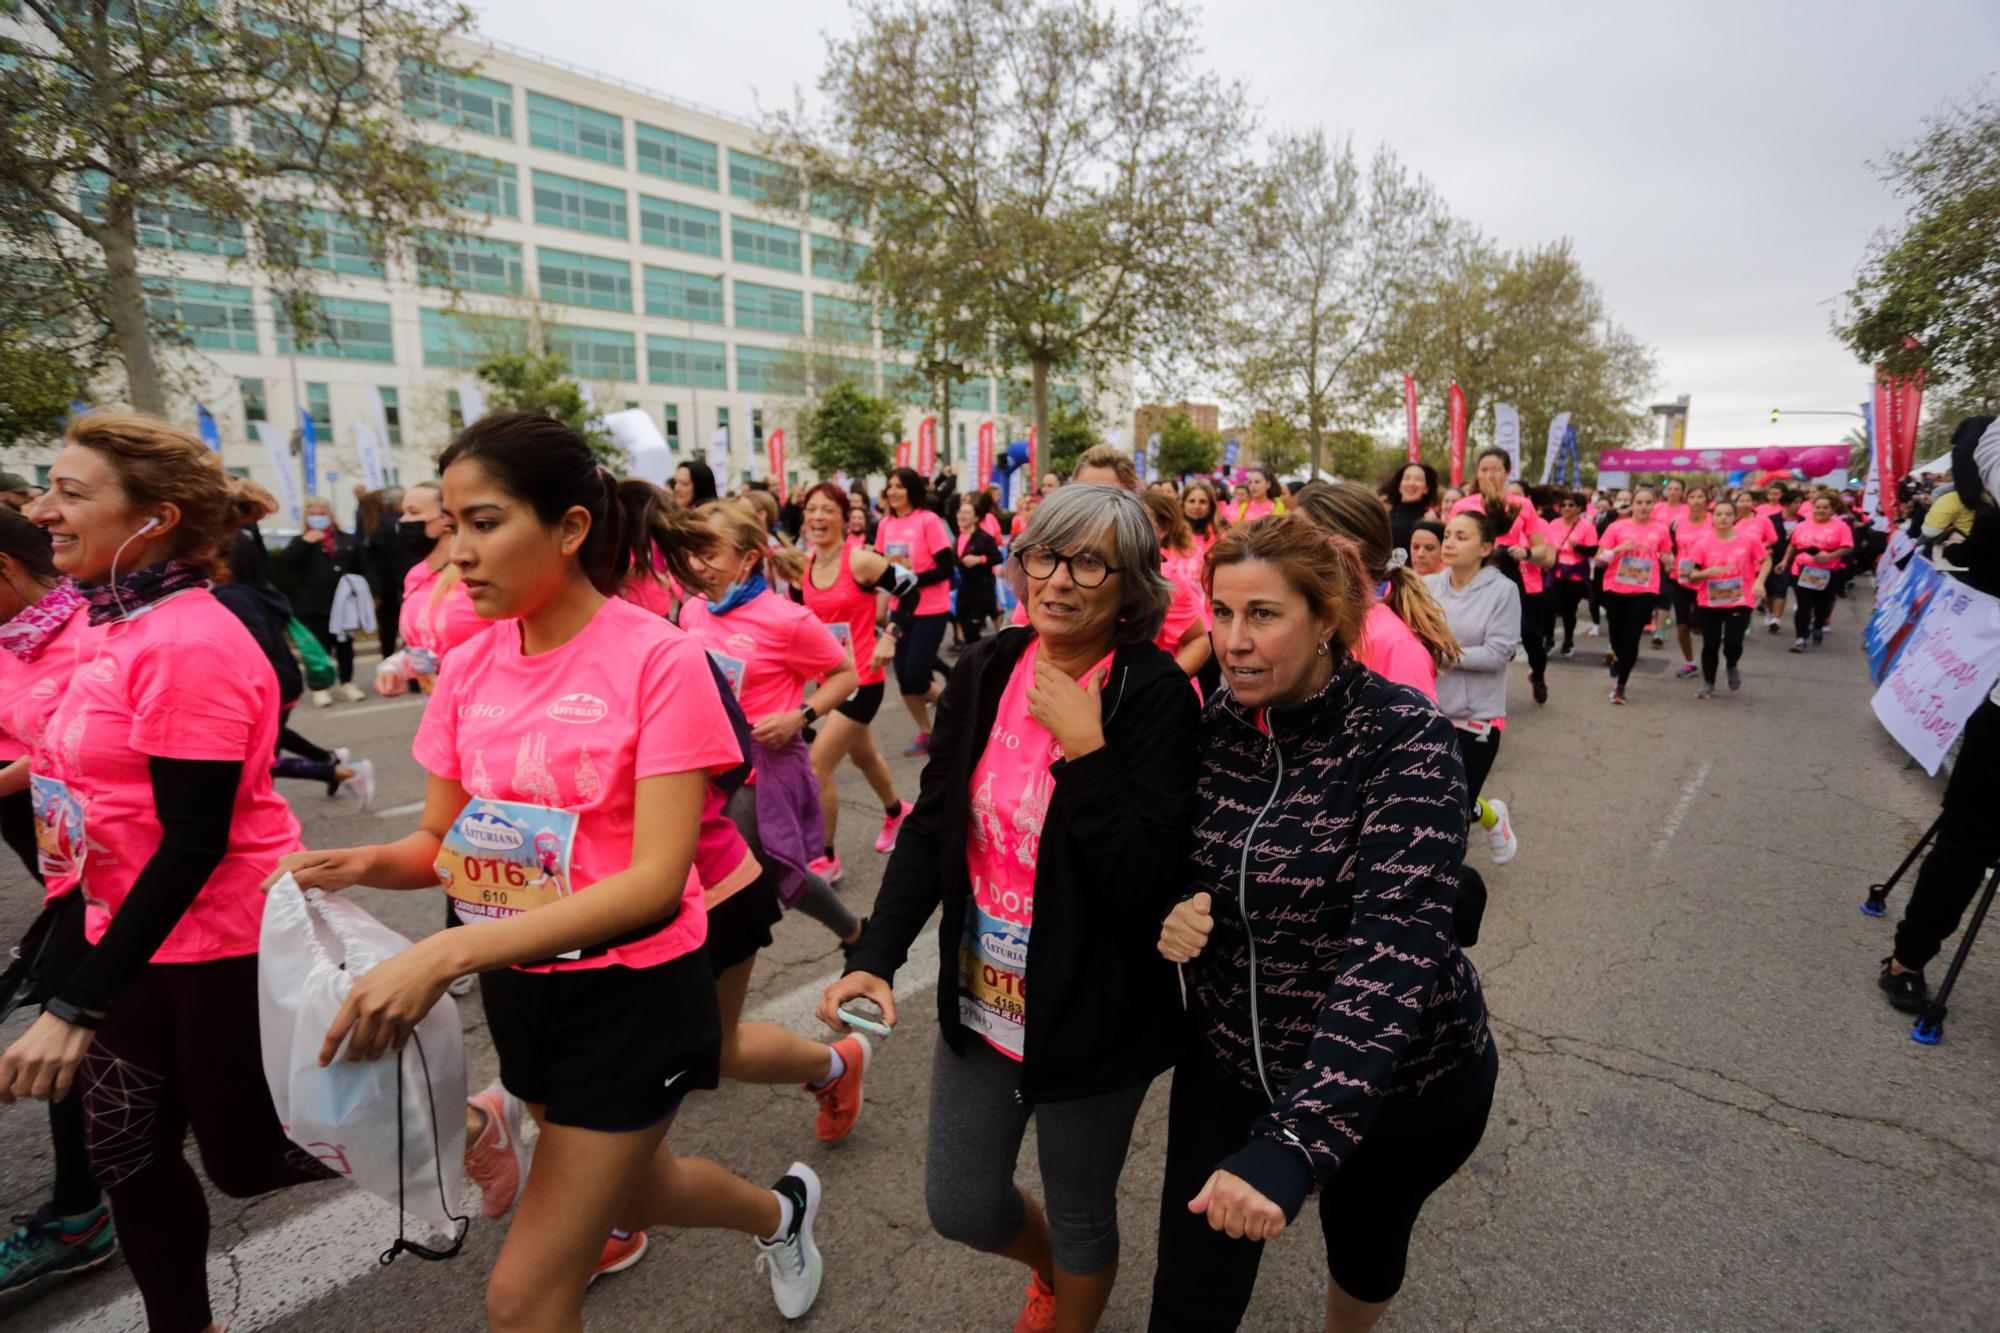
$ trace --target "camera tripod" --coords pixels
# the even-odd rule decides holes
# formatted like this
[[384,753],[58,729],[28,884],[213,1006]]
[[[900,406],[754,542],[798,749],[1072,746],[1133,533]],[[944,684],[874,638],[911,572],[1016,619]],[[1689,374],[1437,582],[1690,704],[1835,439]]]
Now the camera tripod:
[[[1911,1030],[1911,1039],[1919,1044],[1934,1045],[1941,1044],[1949,997],[1976,937],[2000,888],[2000,865],[1991,870],[1942,983],[1937,991],[1925,1004]],[[1870,886],[1860,910],[1869,917],[1886,917],[1888,893],[1907,873],[1935,838],[1944,816],[1941,812],[1887,880]]]

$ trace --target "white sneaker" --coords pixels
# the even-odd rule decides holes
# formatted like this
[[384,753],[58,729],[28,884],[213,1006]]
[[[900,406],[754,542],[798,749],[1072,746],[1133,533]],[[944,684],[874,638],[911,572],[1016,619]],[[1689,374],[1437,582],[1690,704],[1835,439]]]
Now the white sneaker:
[[795,1213],[790,1236],[773,1242],[756,1239],[758,1272],[768,1271],[774,1299],[780,1313],[787,1319],[798,1319],[811,1310],[823,1277],[823,1262],[813,1237],[813,1227],[821,1199],[821,1183],[815,1172],[802,1162],[794,1162],[786,1175],[772,1188],[793,1202]]
[[352,788],[358,798],[360,810],[366,811],[371,808],[375,792],[375,776],[372,761],[364,758],[345,764],[354,771],[354,776],[346,781],[345,786]]
[[1487,832],[1492,861],[1496,865],[1503,865],[1512,860],[1518,851],[1518,841],[1512,829],[1508,809],[1504,802],[1488,798],[1485,803],[1496,815],[1497,821]]
[[324,690],[314,690],[312,694],[312,699],[315,706],[319,708],[327,708],[332,706],[333,700],[331,692]]
[[366,701],[367,695],[360,688],[351,682],[340,685],[336,693],[338,698],[343,701],[352,703]]
[[1597,623],[1592,623],[1586,627],[1585,631],[1586,637],[1599,637],[1600,633],[1600,627]]

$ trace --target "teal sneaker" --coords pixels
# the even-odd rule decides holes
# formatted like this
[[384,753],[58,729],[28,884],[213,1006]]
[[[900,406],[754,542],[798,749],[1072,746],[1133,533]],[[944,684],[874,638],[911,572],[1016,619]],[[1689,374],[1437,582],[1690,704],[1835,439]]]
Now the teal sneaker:
[[14,1216],[18,1228],[0,1244],[0,1294],[22,1291],[48,1278],[87,1271],[107,1263],[117,1250],[116,1234],[108,1204],[102,1203],[77,1218],[60,1218],[47,1203],[31,1214]]

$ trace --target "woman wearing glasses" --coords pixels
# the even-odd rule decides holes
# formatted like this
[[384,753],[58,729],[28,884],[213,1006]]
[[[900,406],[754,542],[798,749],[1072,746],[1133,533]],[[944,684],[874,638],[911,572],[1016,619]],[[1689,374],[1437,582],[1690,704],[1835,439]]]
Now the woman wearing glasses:
[[[938,1013],[926,1159],[926,1198],[931,1222],[943,1236],[1031,1268],[1020,1329],[1095,1327],[1111,1292],[1118,1261],[1116,1190],[1137,1112],[1150,1082],[1173,1062],[1182,1002],[1173,970],[1155,950],[1159,921],[1171,905],[1192,808],[1196,771],[1197,702],[1172,657],[1154,645],[1173,591],[1162,574],[1155,523],[1140,499],[1116,487],[1071,484],[1043,499],[1004,573],[1028,611],[1029,628],[1012,627],[966,648],[942,697],[916,807],[904,825],[864,933],[818,1010],[824,1022],[845,1033],[840,1007],[866,999],[895,1025],[894,975],[933,913],[941,908]],[[1015,1160],[1030,1117],[1037,1125],[1043,1202],[1015,1187]]]

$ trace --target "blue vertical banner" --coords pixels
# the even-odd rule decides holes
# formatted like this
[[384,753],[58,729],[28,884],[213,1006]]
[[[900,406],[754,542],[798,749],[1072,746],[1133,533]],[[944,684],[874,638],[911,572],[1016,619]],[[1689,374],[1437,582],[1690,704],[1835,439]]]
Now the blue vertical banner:
[[1574,489],[1581,481],[1580,447],[1574,424],[1566,424],[1561,442],[1558,470],[1559,484]]
[[197,416],[198,430],[200,437],[212,452],[218,453],[222,452],[222,443],[217,424],[209,410],[203,405],[197,404]]
[[305,494],[309,497],[317,493],[317,470],[316,451],[317,445],[314,423],[310,412],[302,408],[300,412],[301,449]]

